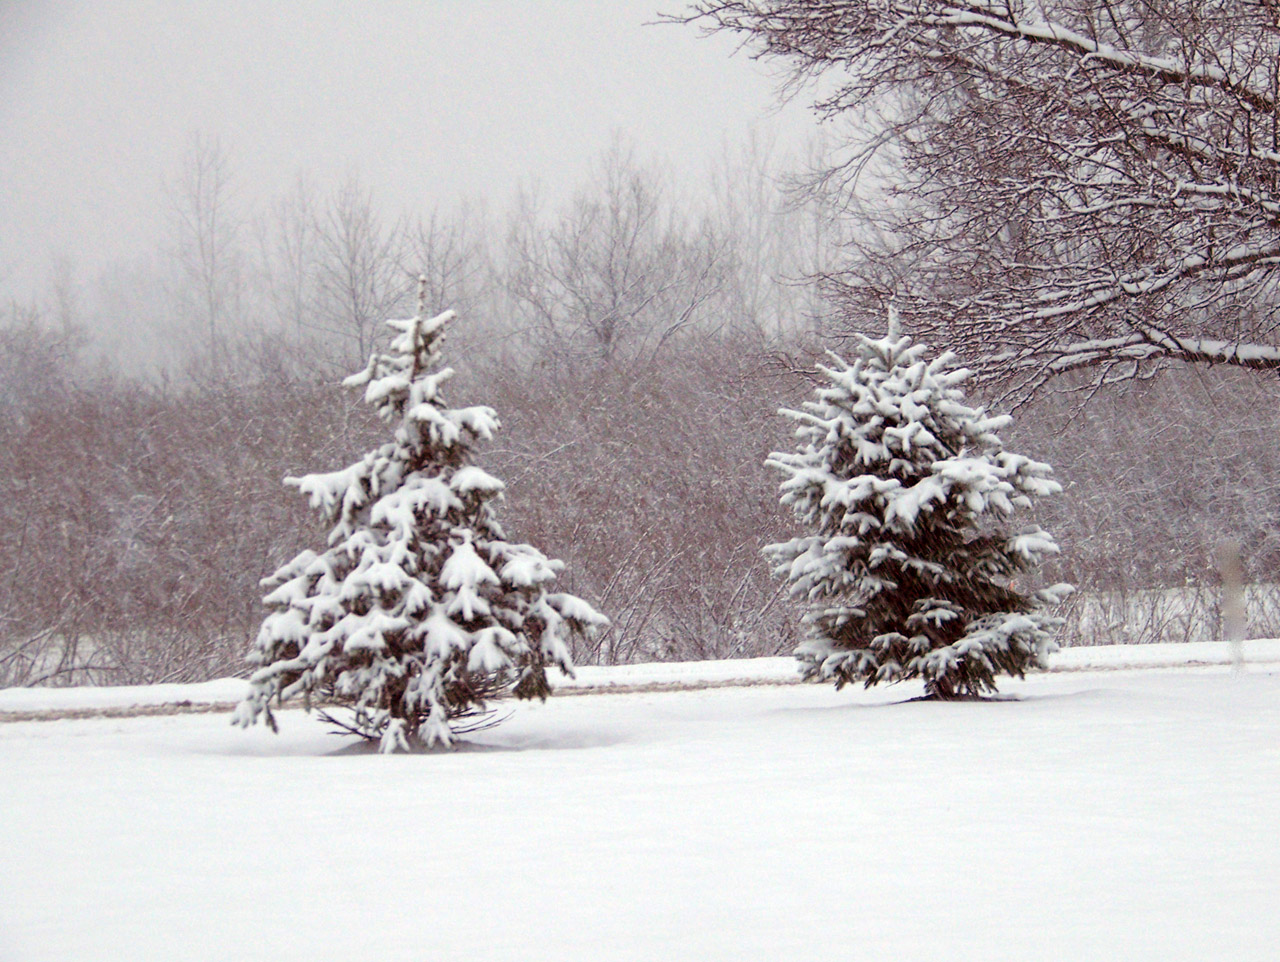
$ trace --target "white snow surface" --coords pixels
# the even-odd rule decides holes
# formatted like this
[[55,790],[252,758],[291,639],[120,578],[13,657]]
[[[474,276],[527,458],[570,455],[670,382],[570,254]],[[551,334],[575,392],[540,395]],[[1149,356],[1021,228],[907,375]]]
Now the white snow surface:
[[922,691],[912,683],[872,689],[787,685],[605,695],[520,705],[503,725],[470,737],[489,750],[386,756],[334,752],[347,743],[298,710],[280,712],[281,734],[232,728],[220,714],[7,723],[0,733],[0,960],[262,960],[426,958],[484,960],[1084,960],[1272,960],[1279,940],[1280,667],[1250,653],[1245,672],[1216,667],[1041,674],[1000,684],[1005,700],[946,704],[911,700]]

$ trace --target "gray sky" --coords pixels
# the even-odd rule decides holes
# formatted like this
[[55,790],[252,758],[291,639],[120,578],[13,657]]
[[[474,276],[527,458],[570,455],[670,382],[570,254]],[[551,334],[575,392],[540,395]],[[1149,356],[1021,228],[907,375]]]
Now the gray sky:
[[777,111],[774,79],[724,37],[705,39],[691,26],[644,26],[661,10],[680,10],[684,0],[73,0],[0,0],[0,295],[26,293],[46,277],[54,255],[69,254],[83,274],[156,248],[164,232],[164,180],[176,178],[184,151],[195,134],[217,138],[229,155],[242,200],[251,205],[284,193],[302,170],[322,189],[353,171],[390,210],[444,208],[465,197],[502,209],[521,184],[537,183],[548,200],[562,199],[621,131],[639,153],[696,180],[728,142],[742,140],[754,125],[797,147],[814,125],[800,104]]

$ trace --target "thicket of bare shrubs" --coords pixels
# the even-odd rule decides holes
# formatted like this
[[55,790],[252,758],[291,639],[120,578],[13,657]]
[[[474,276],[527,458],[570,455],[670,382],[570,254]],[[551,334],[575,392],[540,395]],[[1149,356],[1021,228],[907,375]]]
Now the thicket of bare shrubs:
[[[231,203],[226,197],[191,194],[175,231],[234,231],[212,243],[169,244],[175,262],[130,286],[119,277],[36,306],[9,305],[0,326],[0,684],[186,681],[237,673],[262,615],[258,579],[322,535],[301,498],[280,483],[283,476],[344,465],[382,436],[362,405],[337,382],[359,366],[382,317],[404,312],[418,272],[427,272],[434,309],[460,310],[448,353],[459,374],[450,396],[496,407],[505,428],[479,461],[508,482],[511,498],[502,515],[512,534],[567,562],[567,588],[607,613],[614,625],[573,656],[580,664],[785,654],[794,646],[798,616],[758,551],[791,533],[764,456],[790,444],[788,424],[775,413],[811,390],[803,371],[825,344],[821,310],[810,289],[785,282],[812,271],[826,214],[811,209],[780,212],[765,161],[750,155],[699,208],[682,200],[662,177],[614,151],[595,182],[556,212],[530,205],[502,224],[462,214],[411,225],[382,218],[368,193],[351,184],[327,199],[302,193],[257,218],[214,216],[200,205]],[[1254,582],[1280,560],[1276,383],[1245,373],[1174,373],[1097,399],[1081,411],[1074,396],[1044,399],[1021,412],[1012,444],[1051,463],[1068,490],[1038,520],[1056,533],[1065,550],[1047,576],[1079,585],[1076,617],[1064,643],[1179,640],[1214,631],[1217,601],[1214,548],[1227,537],[1242,543]],[[1250,594],[1253,633],[1280,632],[1280,607],[1259,585]],[[225,155],[203,143],[190,161],[229,176]],[[110,369],[97,351],[114,338],[131,346]],[[220,261],[192,262],[195,250],[217,250]]]
[[1023,411],[1018,422],[1021,443],[1052,464],[1066,494],[1044,506],[1043,523],[1059,534],[1063,553],[1050,567],[1082,588],[1068,605],[1066,643],[1109,644],[1160,641],[1207,641],[1221,638],[1218,550],[1228,544],[1240,546],[1248,583],[1246,612],[1248,637],[1275,637],[1280,629],[1280,485],[1280,449],[1275,442],[1280,425],[1280,384],[1274,378],[1232,369],[1173,368],[1156,380],[1131,382],[1080,406],[1080,397],[1068,394],[1046,397]]

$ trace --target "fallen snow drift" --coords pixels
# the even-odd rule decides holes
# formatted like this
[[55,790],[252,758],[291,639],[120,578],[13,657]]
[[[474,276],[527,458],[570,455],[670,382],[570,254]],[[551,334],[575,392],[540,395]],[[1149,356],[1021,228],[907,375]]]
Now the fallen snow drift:
[[1050,673],[1001,685],[1014,700],[946,704],[911,701],[918,687],[835,691],[827,686],[770,686],[557,699],[520,707],[504,725],[473,737],[489,750],[413,756],[334,754],[345,742],[299,711],[281,712],[282,734],[234,729],[218,714],[3,724],[0,739],[0,960],[448,959],[487,960],[1029,960],[1271,960],[1280,937],[1274,894],[1280,890],[1280,667],[1256,666],[1244,674],[1213,668],[1117,673]]

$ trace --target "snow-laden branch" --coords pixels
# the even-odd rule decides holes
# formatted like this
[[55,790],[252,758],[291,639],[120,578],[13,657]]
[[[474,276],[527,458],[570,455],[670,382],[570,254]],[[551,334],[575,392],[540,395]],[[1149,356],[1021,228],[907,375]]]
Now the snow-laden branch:
[[1096,364],[1111,377],[1144,376],[1170,359],[1271,368],[1280,324],[1280,23],[1265,5],[1244,0],[1189,5],[1181,0],[1114,0],[1106,4],[988,0],[704,0],[695,18],[746,35],[763,54],[783,59],[817,90],[815,107],[826,116],[856,115],[855,134],[816,181],[815,190],[856,216],[845,265],[821,278],[851,326],[859,331],[891,301],[902,305],[904,325],[981,363],[983,377],[1038,388],[1058,373]]
[[1073,291],[1057,290],[1041,294],[1038,299],[1043,302],[1049,302],[1049,306],[1023,311],[1022,318],[1031,321],[1042,321],[1091,310],[1124,298],[1135,298],[1160,293],[1175,284],[1210,270],[1221,272],[1226,276],[1239,276],[1238,271],[1280,265],[1280,243],[1266,249],[1257,249],[1241,245],[1213,259],[1203,254],[1188,255],[1168,270],[1126,275],[1106,284],[1085,297],[1073,296]]
[[[1014,12],[1012,4],[1005,2],[959,4],[907,2],[893,5],[904,18],[917,17],[921,24],[939,27],[975,28],[1035,45],[1052,45],[1078,56],[1083,64],[1090,66],[1101,64],[1118,71],[1143,73],[1169,84],[1220,88],[1261,113],[1276,111],[1277,101],[1270,92],[1253,88],[1248,82],[1211,63],[1191,63],[1119,48],[1111,44],[1101,42],[1059,22],[1037,16],[1043,9],[1034,5],[1025,17]],[[1214,60],[1231,59],[1215,53]]]
[[1280,370],[1280,348],[1268,345],[1248,344],[1202,338],[1190,338],[1154,331],[1148,331],[1123,337],[1079,341],[1056,347],[1050,359],[1019,352],[1007,352],[993,356],[992,361],[1026,369],[1039,369],[1042,365],[1049,373],[1060,374],[1106,363],[1121,362],[1142,363],[1164,358],[1208,364],[1224,364],[1258,370]]

